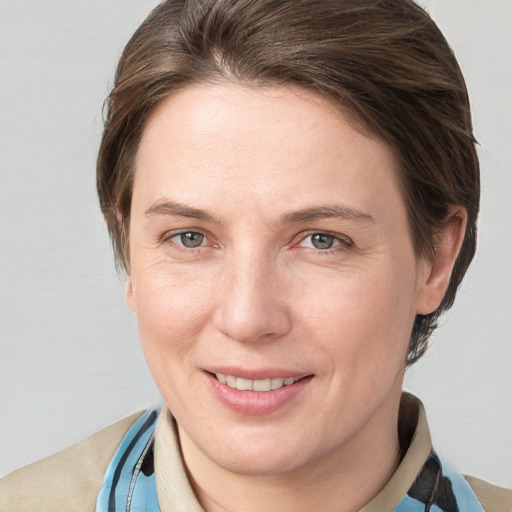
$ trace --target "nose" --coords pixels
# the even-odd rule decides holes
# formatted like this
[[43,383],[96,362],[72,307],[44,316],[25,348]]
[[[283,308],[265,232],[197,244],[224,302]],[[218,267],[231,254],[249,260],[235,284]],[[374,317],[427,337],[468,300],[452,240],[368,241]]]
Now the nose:
[[239,342],[250,342],[276,339],[286,334],[291,329],[291,319],[286,303],[286,286],[272,262],[253,257],[239,257],[230,262],[219,285],[219,301],[214,317],[214,322],[217,329],[225,335]]

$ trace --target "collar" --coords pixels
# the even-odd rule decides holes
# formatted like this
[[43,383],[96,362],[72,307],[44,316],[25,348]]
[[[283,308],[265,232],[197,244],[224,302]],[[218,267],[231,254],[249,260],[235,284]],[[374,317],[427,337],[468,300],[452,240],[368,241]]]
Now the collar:
[[401,399],[399,418],[399,430],[405,430],[404,435],[407,436],[407,430],[411,430],[412,437],[408,448],[404,447],[402,449],[405,453],[398,467],[384,488],[360,512],[381,512],[387,510],[393,510],[407,493],[429,457],[432,450],[432,444],[424,407],[420,400],[412,394],[404,392]]
[[[432,445],[424,408],[420,400],[408,393],[403,393],[400,408],[399,423],[406,437],[412,438],[408,447],[404,447],[405,454],[401,462],[389,481],[374,499],[363,508],[361,512],[379,512],[395,509],[411,487],[431,453]],[[182,456],[174,420],[168,408],[164,405],[158,420],[155,433],[155,470],[159,504],[161,512],[204,512],[196,497],[188,479]]]

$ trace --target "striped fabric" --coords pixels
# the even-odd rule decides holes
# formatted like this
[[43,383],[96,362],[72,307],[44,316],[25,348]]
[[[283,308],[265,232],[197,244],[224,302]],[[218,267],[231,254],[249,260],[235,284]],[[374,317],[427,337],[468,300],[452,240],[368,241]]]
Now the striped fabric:
[[[160,512],[154,468],[154,444],[155,428],[159,414],[158,410],[147,410],[132,426],[124,437],[106,471],[103,486],[98,496],[95,512]],[[413,484],[393,512],[484,512],[484,509],[464,477],[453,471],[443,463],[436,453],[432,451]],[[196,501],[194,508],[198,506]]]
[[433,450],[425,463],[416,480],[394,511],[397,512],[484,512],[483,508],[470,486],[463,476],[455,472],[443,463]]
[[157,410],[148,410],[136,421],[123,438],[105,473],[104,484],[98,496],[96,507],[96,512],[160,512],[156,488],[153,447],[154,443],[154,432],[159,413]]

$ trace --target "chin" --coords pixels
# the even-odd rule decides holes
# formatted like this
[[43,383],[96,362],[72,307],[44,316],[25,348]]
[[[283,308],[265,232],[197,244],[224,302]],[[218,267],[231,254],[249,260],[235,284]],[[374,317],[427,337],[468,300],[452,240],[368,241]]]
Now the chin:
[[226,431],[224,439],[209,443],[205,448],[204,453],[217,465],[230,472],[252,476],[275,475],[293,472],[308,463],[308,453],[312,453],[312,459],[317,450],[315,446],[307,446],[306,440],[299,435],[294,436],[292,432],[280,430],[277,434],[273,428],[269,433],[268,428],[259,429],[249,428],[242,428],[242,431],[234,432]]
[[259,476],[285,474],[293,472],[305,464],[303,454],[297,449],[293,449],[289,451],[281,453],[271,452],[267,450],[263,452],[237,453],[227,455],[226,453],[220,454],[216,462],[221,467],[230,472],[250,476]]

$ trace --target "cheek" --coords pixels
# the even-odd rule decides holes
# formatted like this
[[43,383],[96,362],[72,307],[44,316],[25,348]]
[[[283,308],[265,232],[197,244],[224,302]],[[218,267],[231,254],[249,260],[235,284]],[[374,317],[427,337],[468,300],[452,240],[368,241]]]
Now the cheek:
[[[204,281],[193,279],[191,275],[186,276],[166,273],[140,275],[134,282],[134,296],[136,303],[138,324],[141,343],[146,360],[155,382],[166,402],[178,410],[185,396],[198,392],[197,383],[190,379],[190,370],[193,366],[194,355],[198,348],[196,342],[210,315],[211,301],[205,290]],[[177,390],[187,389],[188,395]]]
[[392,366],[400,366],[405,358],[409,342],[410,333],[414,319],[414,272],[407,272],[405,267],[401,267],[399,272],[396,265],[384,267],[374,272],[364,272],[338,276],[321,287],[308,286],[315,293],[302,293],[301,297],[300,316],[307,327],[309,336],[320,340],[335,366],[343,365],[343,375],[359,375],[363,373],[370,377],[387,362]]
[[133,293],[142,344],[146,354],[150,353],[159,355],[172,347],[173,352],[177,352],[188,347],[208,320],[213,303],[210,287],[206,284],[210,281],[204,272],[184,271],[168,269],[164,272],[153,269],[134,276],[133,283]]

